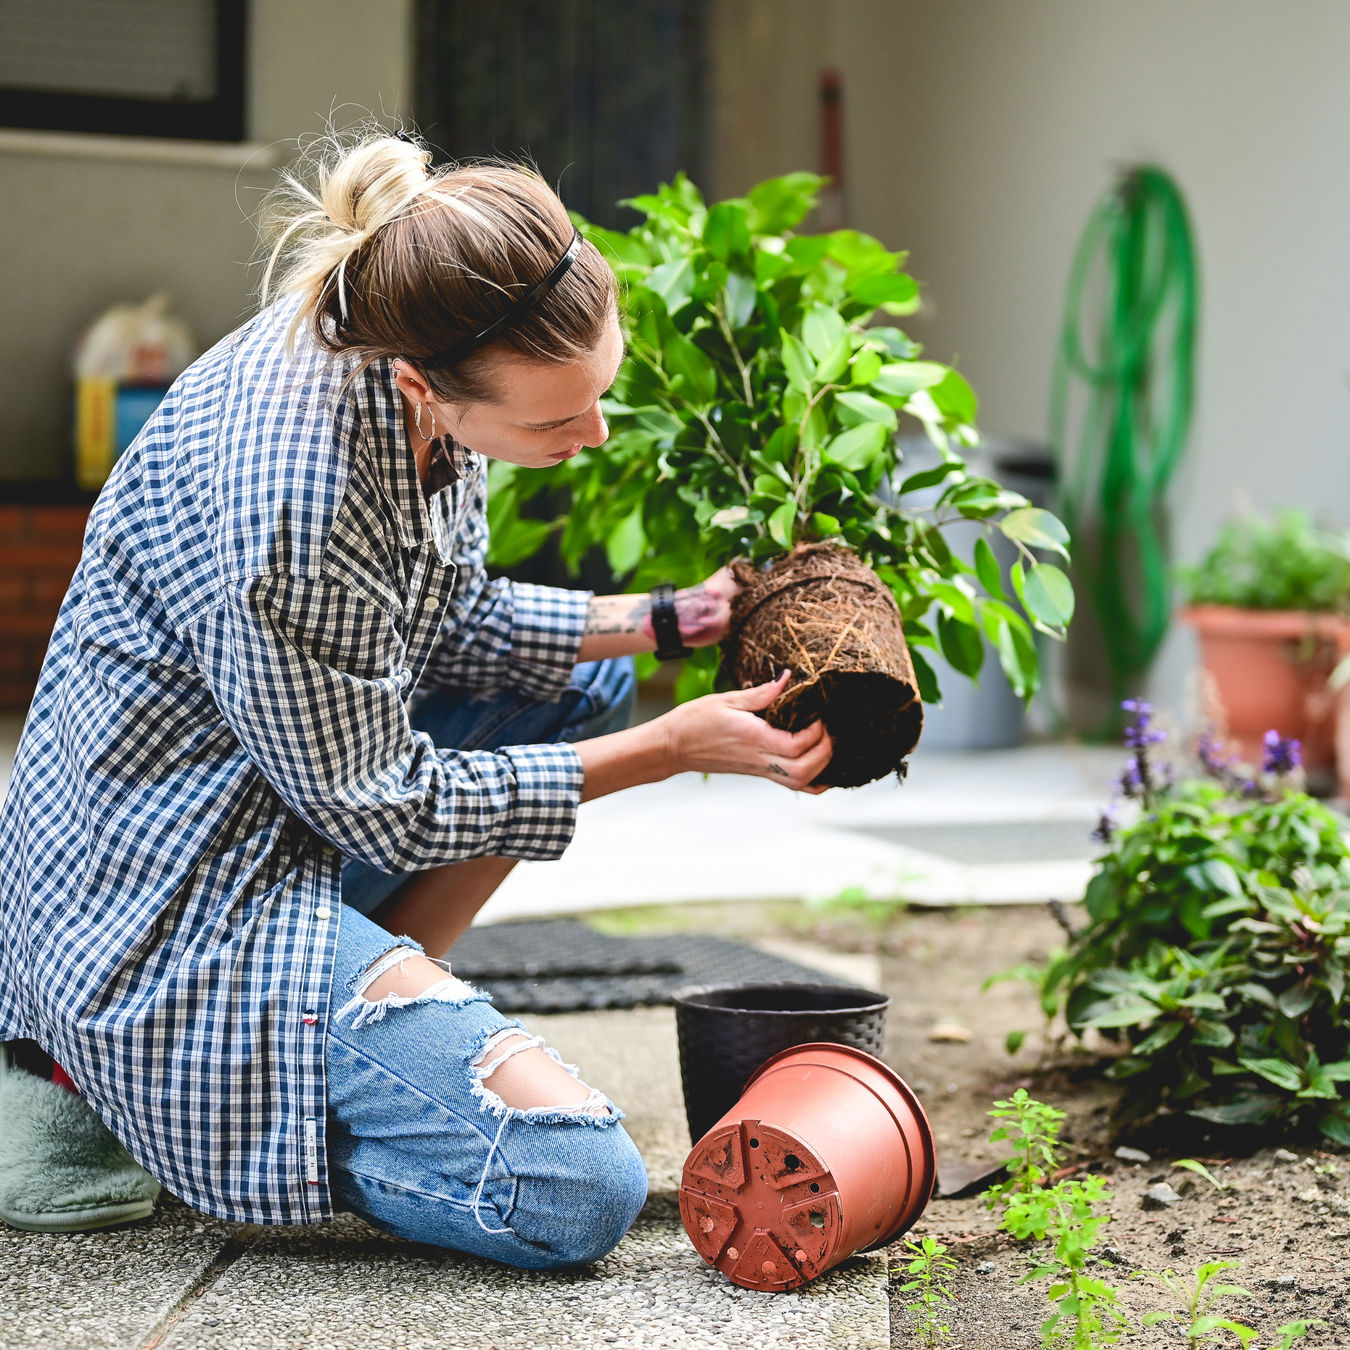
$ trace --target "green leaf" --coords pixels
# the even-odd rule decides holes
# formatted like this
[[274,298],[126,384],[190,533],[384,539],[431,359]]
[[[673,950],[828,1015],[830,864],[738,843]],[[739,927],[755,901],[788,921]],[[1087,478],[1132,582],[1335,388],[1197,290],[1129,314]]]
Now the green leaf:
[[1187,1111],[1190,1116],[1221,1124],[1258,1124],[1266,1122],[1278,1114],[1281,1105],[1280,1098],[1267,1094],[1250,1094],[1231,1102],[1211,1107],[1194,1108]]
[[943,655],[957,671],[972,678],[978,675],[984,656],[984,643],[980,630],[973,625],[939,611],[937,619],[937,627],[940,647]]
[[685,393],[690,402],[702,405],[712,402],[717,390],[717,372],[710,359],[693,343],[679,334],[674,334],[665,341],[663,353],[663,363],[668,375],[682,377],[685,382]]
[[1142,1042],[1134,1048],[1134,1053],[1141,1056],[1150,1055],[1165,1047],[1181,1033],[1185,1024],[1176,1020],[1169,1020],[1163,1022]]
[[1125,1006],[1109,1009],[1081,1023],[1085,1027],[1110,1028],[1137,1025],[1158,1017],[1160,1012],[1157,1006],[1145,1003],[1138,1003]]
[[898,490],[899,496],[936,485],[951,474],[963,472],[963,467],[958,461],[950,460],[930,469],[911,475],[902,481]]
[[815,383],[826,384],[838,380],[847,369],[852,352],[852,347],[846,334],[821,358],[815,374]]
[[1020,1050],[1025,1042],[1027,1033],[1023,1030],[1013,1030],[1008,1032],[1005,1041],[1005,1051],[1010,1056],[1015,1056]]
[[897,397],[908,397],[921,391],[930,389],[942,382],[948,373],[949,368],[933,362],[909,361],[888,364],[883,366],[880,373],[872,382],[872,387],[882,393]]
[[534,555],[543,545],[555,528],[555,522],[516,519],[504,528],[493,532],[490,537],[490,561],[495,567],[508,568]]
[[810,518],[810,525],[812,530],[818,538],[825,539],[831,538],[839,535],[841,528],[839,520],[835,517],[826,513],[814,512]]
[[941,702],[941,694],[935,673],[925,657],[916,649],[911,648],[910,655],[916,678],[920,700],[925,705],[938,706]]
[[780,328],[780,336],[783,365],[787,374],[790,387],[809,397],[812,379],[815,369],[814,363],[803,345],[793,335]]
[[1067,560],[1069,556],[1067,549],[1069,542],[1068,532],[1059,520],[1050,512],[1041,508],[1028,507],[1012,511],[999,522],[999,527],[1006,536],[1031,547],[1049,549],[1058,552]]
[[644,284],[664,301],[668,313],[675,314],[688,302],[692,294],[695,279],[692,260],[686,255],[652,269]]
[[1298,1019],[1311,1008],[1315,1000],[1316,990],[1310,985],[1306,987],[1296,985],[1279,994],[1277,1001],[1279,1009],[1286,1016],[1292,1019]]
[[791,486],[776,475],[766,474],[758,474],[753,481],[753,488],[756,494],[771,497],[779,501],[784,501],[787,497]]
[[733,271],[728,277],[725,287],[726,306],[725,310],[727,321],[733,331],[739,330],[749,324],[753,316],[758,294],[753,279],[738,272]]
[[863,392],[849,391],[835,395],[835,403],[842,410],[847,410],[847,415],[841,410],[840,419],[848,424],[859,425],[869,422],[880,423],[893,433],[898,429],[898,420],[894,408]]
[[704,246],[712,257],[727,265],[749,258],[751,246],[747,208],[740,203],[729,201],[717,204],[709,210],[703,231]]
[[959,423],[974,424],[978,411],[978,403],[974,392],[964,378],[955,369],[950,369],[939,383],[929,391],[934,402],[944,415]]
[[760,183],[749,192],[748,199],[752,209],[749,216],[749,227],[754,233],[764,235],[780,234],[798,224],[815,206],[817,194],[826,180],[818,175],[806,172],[795,172]]
[[1023,600],[1029,612],[1044,625],[1053,628],[1065,628],[1072,618],[1074,610],[1074,593],[1069,579],[1062,571],[1050,564],[1036,564],[1026,573],[1023,590]]
[[856,471],[864,468],[874,460],[890,440],[887,429],[879,423],[869,422],[844,432],[830,441],[824,448],[824,459],[846,469]]
[[843,319],[835,309],[817,302],[808,309],[802,321],[802,338],[811,354],[818,361],[822,361],[847,334],[847,328]]
[[795,504],[787,501],[770,515],[767,525],[771,537],[784,549],[791,548],[793,541],[793,530],[796,514]]
[[976,572],[981,584],[990,596],[1000,599],[1007,599],[1002,586],[1000,568],[997,558],[985,537],[981,536],[976,542],[974,552]]
[[850,288],[849,294],[854,301],[872,308],[883,305],[894,306],[893,313],[912,313],[918,308],[919,290],[913,278],[902,272],[889,275],[869,277]]
[[1296,1091],[1302,1086],[1303,1077],[1298,1068],[1284,1061],[1273,1059],[1250,1059],[1239,1056],[1239,1063],[1248,1070],[1257,1074],[1287,1091]]
[[616,527],[606,543],[607,558],[612,572],[617,576],[624,576],[636,567],[646,549],[647,541],[643,527],[642,510],[640,505]]
[[1341,1109],[1326,1112],[1318,1119],[1318,1126],[1322,1134],[1340,1144],[1350,1146],[1350,1120]]

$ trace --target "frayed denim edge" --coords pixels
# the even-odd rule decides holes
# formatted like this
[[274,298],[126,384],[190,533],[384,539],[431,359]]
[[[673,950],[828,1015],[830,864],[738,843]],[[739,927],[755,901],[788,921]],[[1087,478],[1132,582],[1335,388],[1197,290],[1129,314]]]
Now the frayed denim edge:
[[[540,1048],[574,1078],[580,1078],[577,1067],[564,1062],[556,1050],[543,1043],[542,1037],[532,1037],[520,1021],[512,1021],[500,1028],[481,1032],[466,1058],[470,1076],[471,1095],[479,1101],[479,1110],[501,1121],[518,1120],[532,1124],[584,1124],[596,1128],[611,1128],[623,1119],[625,1113],[593,1086],[586,1101],[574,1107],[543,1107],[523,1109],[508,1106],[500,1096],[487,1087],[484,1081],[503,1061],[500,1057],[486,1065],[479,1063],[498,1043],[514,1035],[525,1035],[528,1043],[518,1049]],[[608,1109],[604,1114],[595,1114],[595,1108],[602,1105]]]
[[366,999],[365,991],[384,973],[396,965],[401,965],[414,955],[424,955],[421,945],[405,937],[397,940],[393,947],[361,964],[357,973],[347,983],[347,988],[353,992],[353,997],[334,1014],[334,1023],[339,1025],[349,1013],[355,1013],[351,1023],[352,1031],[382,1020],[389,1010],[430,1003],[444,1003],[454,1008],[481,1001],[490,1002],[489,996],[454,976],[445,961],[433,959],[433,963],[447,971],[447,978],[411,998],[392,993],[377,1000]]

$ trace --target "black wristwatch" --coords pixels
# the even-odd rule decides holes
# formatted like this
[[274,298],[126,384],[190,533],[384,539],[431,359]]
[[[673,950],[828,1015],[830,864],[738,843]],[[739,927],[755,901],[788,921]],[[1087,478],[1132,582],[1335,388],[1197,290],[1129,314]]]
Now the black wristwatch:
[[683,645],[674,603],[675,588],[672,582],[663,582],[651,589],[651,611],[654,635],[657,643],[656,658],[661,661],[682,659],[692,655],[692,649]]

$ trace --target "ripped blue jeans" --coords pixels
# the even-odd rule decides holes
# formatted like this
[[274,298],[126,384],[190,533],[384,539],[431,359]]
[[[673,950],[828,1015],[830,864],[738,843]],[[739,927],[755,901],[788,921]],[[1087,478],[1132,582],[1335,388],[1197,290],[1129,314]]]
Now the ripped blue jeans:
[[[620,1123],[623,1114],[596,1090],[581,1106],[523,1111],[507,1107],[490,1087],[493,1071],[522,1045],[496,1049],[524,1029],[493,1010],[485,995],[450,977],[409,1002],[394,996],[372,1003],[363,993],[391,965],[422,948],[409,938],[396,938],[367,917],[388,909],[408,876],[387,875],[354,860],[344,863],[334,997],[325,1048],[328,1104],[328,1162],[335,1201],[397,1236],[530,1269],[558,1268],[597,1260],[619,1242],[645,1201],[647,1186],[643,1160]],[[465,749],[585,739],[627,726],[635,689],[632,661],[627,659],[577,665],[568,691],[557,703],[543,704],[509,692],[474,697],[455,691],[433,690],[413,708],[412,723],[439,744]]]
[[338,1007],[330,1019],[325,1051],[328,1101],[328,1160],[334,1200],[386,1231],[410,1240],[465,1252],[529,1270],[559,1268],[598,1260],[616,1245],[646,1201],[647,1185],[644,1162],[621,1124],[622,1112],[596,1090],[579,1107],[511,1109],[492,1091],[491,1074],[513,1050],[493,1054],[499,1043],[523,1031],[522,1024],[496,1013],[484,994],[450,976],[408,1002],[395,995],[372,1003],[363,991],[391,965],[422,949],[409,938],[396,938],[344,904],[341,909],[334,996]]

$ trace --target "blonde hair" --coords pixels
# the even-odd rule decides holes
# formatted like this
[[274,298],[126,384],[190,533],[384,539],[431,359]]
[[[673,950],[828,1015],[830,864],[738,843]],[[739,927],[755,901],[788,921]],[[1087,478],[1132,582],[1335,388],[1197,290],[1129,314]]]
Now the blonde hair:
[[264,306],[276,293],[295,293],[301,300],[287,340],[307,326],[320,346],[336,353],[357,353],[364,365],[383,357],[403,356],[419,366],[441,400],[454,403],[494,401],[488,352],[505,350],[531,360],[559,365],[580,360],[594,350],[617,303],[613,273],[593,245],[584,241],[575,261],[554,287],[488,346],[438,370],[420,364],[456,349],[495,322],[549,273],[573,240],[575,230],[558,196],[528,167],[500,160],[431,167],[431,153],[417,140],[378,129],[343,138],[330,134],[311,146],[263,202],[262,229],[271,242],[259,291]]

